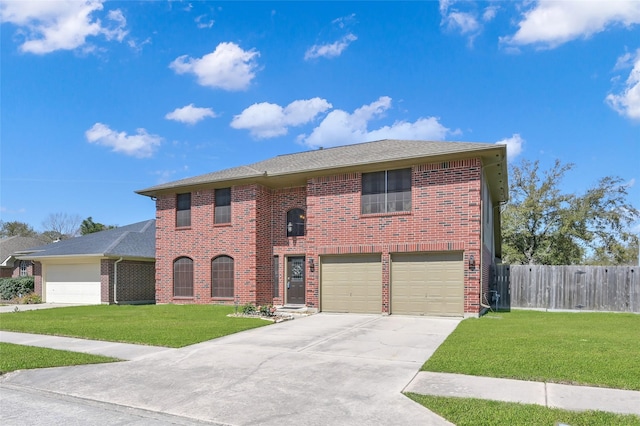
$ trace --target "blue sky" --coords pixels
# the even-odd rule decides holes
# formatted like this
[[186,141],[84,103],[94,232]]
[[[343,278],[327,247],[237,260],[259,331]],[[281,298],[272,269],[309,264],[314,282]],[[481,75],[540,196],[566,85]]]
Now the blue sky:
[[620,176],[629,186],[630,201],[640,206],[640,1],[414,2],[341,2],[55,1],[4,1],[0,1],[1,33],[0,98],[1,176],[0,213],[3,221],[24,221],[40,231],[42,222],[50,213],[66,213],[106,224],[123,225],[155,217],[154,202],[133,192],[160,183],[266,159],[275,155],[386,138],[507,143],[511,163],[526,159],[549,167],[556,158],[576,165],[563,182],[563,190],[580,193],[606,175]]

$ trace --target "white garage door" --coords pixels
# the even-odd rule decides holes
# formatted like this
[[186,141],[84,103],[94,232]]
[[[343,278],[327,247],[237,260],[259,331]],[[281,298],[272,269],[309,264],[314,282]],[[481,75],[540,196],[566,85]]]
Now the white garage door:
[[46,303],[68,303],[97,304],[101,304],[100,262],[88,264],[72,264],[46,265],[45,274],[45,281]]
[[458,252],[451,253],[437,253],[393,254],[391,258],[391,314],[423,315],[462,316],[464,312],[464,278],[462,253]]
[[321,310],[327,312],[374,313],[382,313],[382,272],[380,255],[350,255],[348,256],[322,256],[321,261]]

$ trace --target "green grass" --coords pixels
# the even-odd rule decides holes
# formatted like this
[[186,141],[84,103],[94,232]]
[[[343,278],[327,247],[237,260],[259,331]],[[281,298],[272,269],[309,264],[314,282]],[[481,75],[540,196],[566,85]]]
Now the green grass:
[[0,343],[0,374],[18,370],[88,364],[106,363],[119,361],[118,359],[109,357],[89,354],[44,348],[6,343]]
[[624,415],[598,411],[576,412],[545,407],[540,405],[512,403],[466,398],[428,396],[409,393],[405,395],[458,426],[495,426],[512,425],[551,426],[561,424],[565,424],[573,426],[636,426],[640,425],[640,417],[632,415]]
[[486,315],[478,319],[472,318],[463,321],[423,366],[421,370],[537,381],[586,385],[633,390],[640,390],[640,363],[637,358],[640,353],[640,315],[611,313],[559,313],[528,311],[513,311]]
[[234,307],[217,305],[144,305],[140,306],[128,305],[99,305],[48,309],[6,313],[0,314],[0,329],[10,331],[75,337],[91,339],[171,347],[181,347],[269,324],[270,322],[255,318],[241,318],[227,317],[227,314],[234,312]]

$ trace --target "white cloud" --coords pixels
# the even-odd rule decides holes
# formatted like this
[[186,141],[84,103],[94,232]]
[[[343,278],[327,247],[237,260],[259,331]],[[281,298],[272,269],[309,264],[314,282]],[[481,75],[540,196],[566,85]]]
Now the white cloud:
[[499,8],[498,6],[492,5],[493,6],[488,6],[484,11],[482,15],[482,18],[484,22],[488,22],[494,19],[497,14],[497,12]]
[[210,19],[207,20],[207,16],[205,15],[200,15],[194,19],[199,29],[211,28],[214,24],[214,20]]
[[520,135],[521,134],[516,133],[509,138],[505,138],[495,143],[498,144],[506,145],[507,149],[507,156],[510,161],[516,157],[522,152],[525,141]]
[[500,38],[501,42],[511,45],[527,45],[532,44],[548,48],[554,48],[564,43],[581,37],[585,38],[602,31],[613,25],[620,25],[627,27],[640,23],[640,2],[636,0],[580,1],[559,1],[539,0],[532,3],[533,7],[524,13],[523,19],[519,24],[519,28],[514,35]]
[[357,40],[357,37],[353,34],[349,33],[336,42],[330,44],[318,45],[314,45],[307,50],[304,57],[305,60],[313,59],[317,58],[322,57],[330,58],[339,56],[353,41]]
[[473,14],[464,12],[452,12],[442,19],[446,20],[449,29],[458,29],[461,34],[465,34],[475,32],[479,30],[480,26],[477,19]]
[[254,71],[257,66],[255,59],[261,54],[254,50],[245,51],[233,42],[223,42],[218,45],[214,51],[199,58],[192,58],[185,55],[179,57],[170,63],[170,68],[178,74],[191,73],[195,74],[200,85],[232,91],[246,89],[255,75]]
[[113,151],[140,158],[152,156],[155,149],[160,145],[162,138],[156,135],[149,134],[145,129],[141,128],[137,129],[137,134],[133,135],[127,135],[126,132],[117,132],[111,129],[106,125],[98,122],[84,133],[89,143],[110,147]]
[[195,107],[193,103],[188,105],[181,108],[177,108],[173,111],[165,115],[165,118],[171,120],[189,124],[194,124],[208,117],[215,118],[216,116],[215,112],[211,108]]
[[119,9],[109,11],[106,18],[114,24],[110,26],[103,26],[101,20],[92,16],[96,12],[103,10],[103,0],[61,0],[57,1],[4,1],[0,3],[0,19],[4,22],[9,22],[19,27],[19,34],[26,39],[20,46],[20,51],[38,54],[45,54],[60,50],[71,50],[82,47],[89,51],[93,49],[86,46],[87,38],[102,35],[108,40],[114,40],[122,41],[126,35],[126,19]]
[[236,129],[248,129],[252,136],[260,139],[281,136],[287,134],[289,126],[296,126],[304,124],[311,121],[319,114],[332,107],[332,105],[324,99],[318,97],[307,100],[297,100],[292,102],[284,108],[279,105],[265,102],[253,104],[234,117],[230,125]]
[[622,115],[635,120],[640,120],[640,49],[638,49],[633,58],[633,55],[626,54],[619,58],[616,64],[616,69],[623,68],[629,66],[633,66],[628,78],[627,78],[622,91],[618,94],[609,94],[606,98],[606,102],[615,110]]
[[420,118],[414,122],[396,121],[392,126],[385,126],[369,132],[368,127],[369,122],[382,116],[391,106],[392,98],[384,96],[370,104],[362,106],[350,114],[342,110],[332,110],[310,135],[299,135],[298,141],[310,147],[328,147],[362,142],[383,139],[411,139],[442,140],[450,131],[440,123],[436,117]]
[[474,40],[484,29],[483,24],[494,19],[500,7],[493,5],[487,6],[480,15],[476,3],[472,1],[446,0],[440,0],[441,25],[450,31],[459,33],[468,37],[469,47],[473,45]]

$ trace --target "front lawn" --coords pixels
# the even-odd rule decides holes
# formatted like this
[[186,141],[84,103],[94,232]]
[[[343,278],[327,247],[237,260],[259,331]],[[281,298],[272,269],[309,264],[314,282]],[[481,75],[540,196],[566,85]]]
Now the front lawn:
[[97,305],[14,312],[0,314],[0,329],[9,331],[74,337],[90,339],[172,347],[182,347],[242,331],[270,324],[270,322],[256,318],[248,318],[228,317],[227,315],[234,312],[234,307],[217,305]]
[[640,417],[632,415],[624,415],[599,411],[576,412],[546,407],[538,405],[511,403],[476,399],[418,395],[409,392],[407,396],[458,426],[474,426],[479,425],[488,426],[521,425],[541,426],[562,425],[599,426],[603,425],[614,426],[638,426],[640,422]]
[[88,364],[106,363],[119,361],[119,359],[103,356],[37,347],[19,345],[7,343],[0,343],[0,374],[18,370]]
[[528,311],[514,311],[502,313],[491,313],[478,319],[472,318],[463,321],[423,366],[421,370],[536,381],[597,386],[640,391],[640,363],[637,358],[640,353],[640,315],[615,313],[567,313]]

